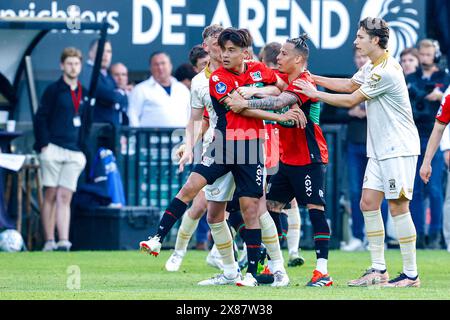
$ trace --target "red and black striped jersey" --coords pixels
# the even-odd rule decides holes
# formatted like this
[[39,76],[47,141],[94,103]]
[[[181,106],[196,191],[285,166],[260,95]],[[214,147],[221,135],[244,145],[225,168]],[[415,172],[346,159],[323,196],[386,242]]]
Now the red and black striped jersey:
[[239,87],[262,84],[265,85],[272,85],[276,83],[277,79],[274,71],[268,68],[263,63],[251,61],[245,63],[245,70],[241,75],[222,67],[213,72],[210,78],[210,94],[214,109],[216,111],[218,118],[216,129],[222,132],[225,136],[227,140],[242,140],[265,139],[264,125],[262,120],[251,118],[235,113],[226,106],[224,102],[228,96],[230,94]]
[[[314,100],[295,91],[295,87],[292,80],[285,92],[292,94],[296,97],[298,104],[307,117],[308,121],[307,125],[305,129],[298,128],[294,126],[279,125],[280,131],[280,139],[281,147],[283,151],[281,155],[281,161],[285,164],[298,166],[302,166],[314,163],[328,163],[328,153],[326,141],[319,125],[320,113],[320,105],[318,100]],[[305,71],[299,75],[297,79],[301,79],[309,82],[316,86],[309,72]]]

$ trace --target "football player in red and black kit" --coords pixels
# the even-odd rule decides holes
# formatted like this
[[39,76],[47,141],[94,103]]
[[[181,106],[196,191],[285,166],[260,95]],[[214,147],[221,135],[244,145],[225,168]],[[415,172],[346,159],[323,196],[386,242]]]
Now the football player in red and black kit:
[[247,110],[240,114],[235,114],[228,108],[227,103],[234,97],[239,96],[236,89],[243,86],[261,83],[265,85],[276,84],[280,81],[275,74],[261,63],[255,62],[244,62],[251,40],[246,31],[228,28],[219,35],[218,42],[222,50],[223,66],[212,73],[210,77],[210,93],[214,109],[217,114],[217,121],[214,134],[214,140],[207,149],[201,163],[195,166],[186,183],[169,205],[162,218],[156,235],[140,243],[141,248],[154,255],[159,254],[161,243],[168,231],[186,210],[187,205],[206,184],[211,184],[218,178],[232,171],[240,201],[240,205],[246,227],[246,239],[248,259],[247,275],[238,281],[236,273],[236,284],[244,286],[256,286],[257,282],[255,278],[259,257],[261,241],[261,231],[258,206],[259,200],[263,194],[263,181],[264,157],[262,145],[265,134],[262,120],[285,121],[291,120],[299,122],[300,115],[304,117],[303,112],[299,109],[291,110],[280,119],[279,115],[260,110]]
[[283,151],[281,155],[279,171],[272,177],[268,187],[267,198],[267,207],[270,212],[280,212],[284,205],[295,197],[299,204],[307,206],[311,222],[313,226],[317,263],[311,281],[306,285],[316,287],[331,286],[333,282],[329,275],[327,266],[329,246],[330,231],[325,214],[325,175],[328,158],[327,145],[319,124],[320,106],[318,102],[296,92],[296,88],[292,82],[298,78],[315,84],[309,73],[305,68],[309,54],[309,49],[306,43],[307,35],[303,35],[299,38],[287,40],[283,45],[278,59],[279,71],[288,74],[289,86],[277,97],[272,97],[256,100],[245,100],[239,97],[234,98],[227,103],[236,113],[251,109],[280,110],[287,106],[299,104],[309,121],[304,129],[286,124],[280,125],[280,141]]

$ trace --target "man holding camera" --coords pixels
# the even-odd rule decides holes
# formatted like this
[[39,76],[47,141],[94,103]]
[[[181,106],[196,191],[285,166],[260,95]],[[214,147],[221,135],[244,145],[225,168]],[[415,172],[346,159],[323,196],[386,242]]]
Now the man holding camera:
[[[441,55],[438,42],[430,39],[424,39],[418,43],[420,68],[414,73],[407,76],[406,80],[408,87],[415,123],[419,133],[421,144],[421,154],[418,160],[414,189],[413,199],[410,207],[413,220],[417,230],[417,249],[439,249],[441,240],[443,208],[442,173],[444,169],[444,161],[442,152],[438,149],[432,161],[432,165],[435,172],[426,187],[420,178],[419,173],[428,140],[431,134],[435,120],[435,116],[439,108],[444,92],[449,85],[450,81],[450,76],[446,71],[440,70],[438,66]],[[426,193],[430,199],[431,222],[428,234],[428,244],[425,240],[425,203]]]

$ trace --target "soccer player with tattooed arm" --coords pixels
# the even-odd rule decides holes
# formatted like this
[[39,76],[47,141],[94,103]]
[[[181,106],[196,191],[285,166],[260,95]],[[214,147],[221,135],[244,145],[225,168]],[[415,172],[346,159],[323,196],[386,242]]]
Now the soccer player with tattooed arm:
[[[159,253],[163,239],[172,226],[183,214],[188,204],[207,184],[211,185],[218,179],[228,173],[232,173],[236,186],[236,191],[240,199],[240,205],[246,227],[246,234],[245,241],[247,245],[248,259],[247,275],[241,280],[237,265],[230,260],[230,264],[224,264],[224,271],[221,284],[235,284],[243,286],[256,286],[257,262],[259,258],[261,239],[261,231],[259,202],[264,193],[262,184],[264,165],[263,161],[264,157],[261,142],[265,134],[262,120],[301,122],[302,113],[299,109],[291,110],[287,113],[282,115],[259,110],[250,110],[242,115],[234,115],[227,106],[230,99],[228,95],[237,96],[237,87],[261,83],[268,85],[278,84],[279,79],[261,63],[243,61],[248,53],[248,48],[251,42],[246,31],[229,28],[219,34],[218,43],[222,51],[222,61],[223,65],[213,72],[209,79],[210,92],[213,108],[216,114],[214,136],[213,142],[208,146],[201,163],[196,165],[184,186],[172,201],[161,219],[157,234],[140,243],[140,248],[154,255]],[[280,254],[280,264],[276,265],[274,284],[287,285],[289,281],[285,272]],[[222,257],[233,255],[231,236],[228,230],[227,241],[221,241],[221,246],[216,242]],[[224,222],[224,210],[213,217],[208,211],[208,221],[210,225]],[[271,221],[274,230],[273,234],[279,251],[279,246],[275,227]],[[275,253],[270,253],[268,248],[269,253],[273,258]]]
[[317,99],[312,99],[295,91],[294,80],[299,79],[306,81],[314,87],[314,82],[306,68],[309,55],[309,48],[306,42],[308,38],[306,34],[298,38],[288,40],[283,45],[277,59],[279,71],[287,75],[288,84],[279,96],[255,100],[246,100],[238,96],[230,97],[232,100],[228,104],[234,112],[239,113],[257,109],[270,110],[281,113],[293,105],[298,104],[301,108],[307,119],[306,125],[299,128],[289,123],[280,123],[279,136],[282,151],[278,172],[274,174],[268,184],[267,199],[267,209],[272,214],[280,214],[285,205],[295,198],[299,204],[307,207],[314,232],[314,239],[317,261],[313,276],[306,286],[319,287],[331,286],[333,281],[328,272],[328,258],[330,231],[325,214],[325,174],[328,161],[328,154],[326,142],[319,124],[320,106]]

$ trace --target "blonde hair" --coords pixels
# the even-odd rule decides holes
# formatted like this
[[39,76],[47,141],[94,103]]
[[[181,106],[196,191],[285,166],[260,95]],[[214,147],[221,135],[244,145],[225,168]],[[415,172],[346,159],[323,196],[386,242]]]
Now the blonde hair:
[[68,47],[64,49],[61,55],[60,62],[63,63],[64,63],[67,58],[72,57],[77,57],[80,59],[80,63],[82,60],[82,54],[80,50],[74,47]]

